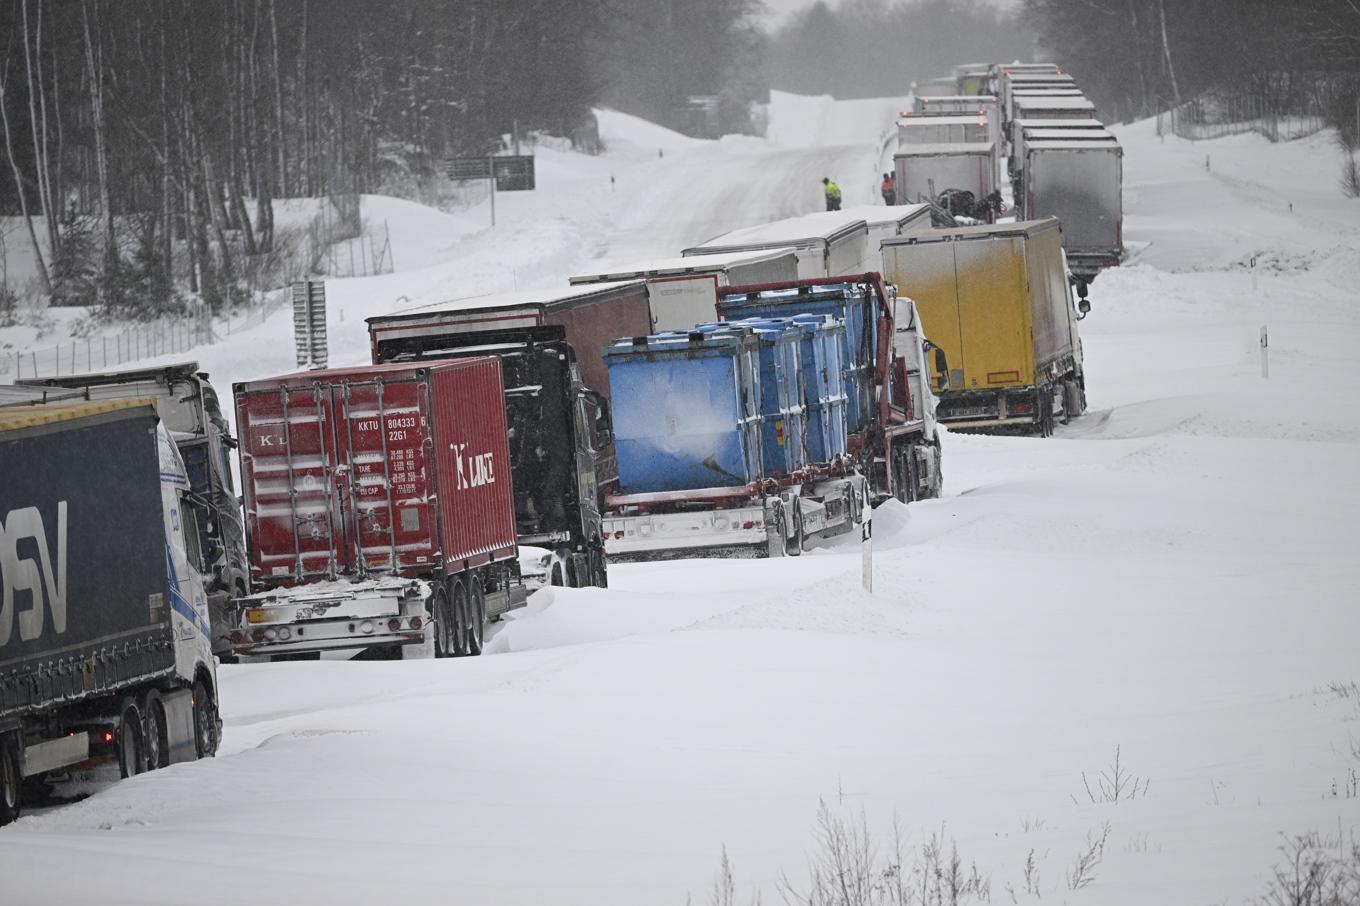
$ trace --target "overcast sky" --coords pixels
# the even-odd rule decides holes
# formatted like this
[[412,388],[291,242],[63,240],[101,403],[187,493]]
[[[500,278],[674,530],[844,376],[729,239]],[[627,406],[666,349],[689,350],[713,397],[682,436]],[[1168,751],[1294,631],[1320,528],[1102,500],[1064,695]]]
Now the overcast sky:
[[[812,5],[815,0],[763,0],[768,10],[768,19],[772,25],[776,25],[788,15]],[[1005,9],[1010,9],[1017,5],[1020,0],[990,0],[993,4]],[[834,6],[839,0],[829,0],[830,4]],[[883,0],[884,3],[890,0]]]

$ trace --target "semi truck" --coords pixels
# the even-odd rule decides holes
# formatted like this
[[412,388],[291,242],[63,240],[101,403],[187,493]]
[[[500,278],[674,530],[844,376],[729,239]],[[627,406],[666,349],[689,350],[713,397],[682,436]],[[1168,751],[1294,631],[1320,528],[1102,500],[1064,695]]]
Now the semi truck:
[[0,826],[16,819],[27,801],[42,801],[54,783],[83,778],[123,777],[216,753],[220,733],[217,686],[205,585],[209,567],[197,524],[211,517],[207,503],[191,488],[188,471],[152,399],[65,402],[0,409],[0,682]]
[[1066,421],[1082,413],[1086,405],[1082,350],[1077,323],[1090,309],[1085,298],[1074,306],[1057,218],[942,230],[885,241],[883,248],[886,276],[917,304],[925,331],[946,352],[947,374],[937,363],[931,380],[939,390],[938,417],[950,429],[1052,435],[1056,418]]
[[909,114],[904,111],[901,116],[942,115],[970,115],[985,120],[987,127],[987,140],[1000,144],[1002,137],[1002,118],[998,98],[992,95],[978,95],[976,96],[920,97],[915,98],[913,111]]
[[1097,118],[1095,105],[1091,101],[1080,94],[1057,94],[1040,92],[1038,93],[1019,93],[1012,96],[1010,113],[1007,121],[1038,119],[1073,119],[1088,120]]
[[970,192],[977,201],[988,197],[997,189],[997,146],[989,142],[909,145],[899,148],[894,156],[895,174],[898,200],[912,202],[935,199],[948,190]]
[[[606,547],[612,557],[648,558],[736,551],[765,556],[797,555],[807,539],[853,529],[864,503],[938,495],[941,480],[938,438],[927,434],[926,416],[908,386],[909,361],[902,355],[905,336],[895,330],[896,293],[876,272],[779,284],[735,287],[719,302],[724,324],[700,326],[691,331],[620,340],[606,352],[616,384],[615,428],[620,455],[620,490],[606,497]],[[776,333],[792,322],[821,336],[800,335],[797,365],[785,358],[788,341]],[[795,375],[802,375],[803,401],[787,389]],[[845,433],[844,455],[834,438]]]
[[684,257],[775,249],[793,249],[797,257],[799,280],[860,273],[871,270],[866,242],[867,226],[863,221],[848,218],[841,211],[809,214],[735,230],[681,251]]
[[1094,130],[1107,131],[1105,126],[1097,119],[1060,119],[1042,118],[1016,120],[1012,122],[1009,135],[1010,140],[1007,167],[1011,179],[1015,181],[1020,173],[1023,165],[1024,144],[1027,132],[1042,131],[1047,136],[1051,135],[1055,130],[1089,132]]
[[242,601],[242,623],[230,636],[238,655],[276,659],[314,659],[327,652],[359,652],[366,657],[462,656],[480,654],[485,623],[527,600],[518,565],[515,511],[501,364],[496,356],[306,371],[234,385],[253,594]]
[[555,324],[564,328],[566,339],[576,352],[578,365],[585,385],[608,398],[609,390],[608,374],[600,351],[621,335],[645,335],[654,329],[650,288],[644,280],[597,283],[484,296],[430,304],[387,316],[366,319],[375,360],[380,343],[389,340]]
[[175,442],[188,471],[192,489],[209,512],[199,523],[200,547],[210,557],[207,585],[214,654],[230,657],[229,634],[238,620],[236,600],[249,592],[249,574],[243,521],[229,462],[237,443],[223,414],[217,392],[197,363],[190,361],[152,368],[19,380],[14,386],[0,388],[0,403],[36,405],[65,400],[153,399],[163,425]]
[[659,332],[685,328],[714,318],[719,290],[732,285],[792,280],[798,278],[798,257],[793,249],[760,249],[635,262],[599,272],[574,276],[569,281],[572,285],[643,280],[647,281],[653,322],[652,329]]
[[[517,539],[522,550],[521,565],[528,585],[607,586],[607,573],[601,519],[601,476],[617,476],[617,464],[613,460],[609,408],[602,396],[584,385],[573,350],[561,325],[471,332],[425,333],[403,336],[375,333],[373,344],[374,364],[418,362],[495,355],[501,362],[505,385],[504,404],[509,436],[510,469],[514,492]],[[524,557],[523,548],[544,551],[536,557]]]
[[982,110],[974,112],[947,113],[937,112],[903,114],[898,121],[898,148],[904,148],[915,145],[985,142],[996,142],[1000,136],[1000,126]]
[[1117,266],[1122,258],[1122,146],[1112,134],[1090,130],[1031,130],[1026,139],[1018,199],[1021,218],[1032,221],[1052,216],[1060,219],[1068,265],[1075,278],[1079,297],[1086,297],[1089,283],[1105,268]]

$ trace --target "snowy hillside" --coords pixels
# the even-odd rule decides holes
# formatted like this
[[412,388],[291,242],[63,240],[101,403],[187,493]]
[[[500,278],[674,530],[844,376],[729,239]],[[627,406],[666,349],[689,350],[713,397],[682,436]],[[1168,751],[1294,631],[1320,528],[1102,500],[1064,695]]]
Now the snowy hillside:
[[[706,902],[725,847],[741,903],[758,889],[772,903],[781,874],[802,886],[820,804],[867,827],[885,852],[897,820],[911,868],[934,835],[975,866],[994,903],[1154,904],[1246,903],[1263,894],[1285,839],[1315,831],[1339,845],[1360,836],[1360,609],[1356,605],[1360,535],[1360,373],[1352,366],[1360,339],[1360,207],[1335,191],[1335,158],[1325,136],[1278,146],[1252,135],[1190,145],[1142,123],[1116,130],[1125,148],[1126,264],[1092,284],[1093,313],[1082,323],[1091,411],[1048,439],[947,436],[945,498],[876,512],[875,594],[859,592],[860,548],[847,542],[788,561],[689,561],[611,566],[609,589],[547,589],[499,629],[483,658],[389,663],[322,662],[221,668],[226,736],[218,758],[143,775],[0,830],[0,902],[73,902],[97,894],[106,903],[339,903],[620,904]],[[367,199],[367,216],[389,219],[399,270],[393,275],[328,282],[333,364],[367,359],[363,317],[439,300],[565,281],[566,273],[666,254],[735,227],[817,209],[821,175],[836,177],[851,204],[875,201],[881,130],[899,99],[847,104],[775,94],[770,140],[691,141],[616,113],[600,117],[608,152],[598,159],[541,151],[538,192],[499,195],[495,230],[485,208],[450,217],[387,199]],[[292,367],[291,315],[282,312],[260,328],[195,354],[223,385]],[[1261,377],[1260,327],[1269,327],[1269,378]],[[1101,788],[1119,758],[1119,801]]]

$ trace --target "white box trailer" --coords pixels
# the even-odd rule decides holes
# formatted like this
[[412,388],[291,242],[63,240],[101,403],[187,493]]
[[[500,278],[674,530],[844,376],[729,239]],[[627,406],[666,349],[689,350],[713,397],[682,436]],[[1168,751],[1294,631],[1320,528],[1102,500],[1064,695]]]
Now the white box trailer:
[[1081,89],[1075,86],[1055,87],[1051,86],[1047,87],[1028,85],[1022,85],[1011,91],[1002,102],[1002,117],[1004,121],[1003,125],[1009,130],[1009,124],[1024,115],[1017,110],[1017,103],[1023,98],[1032,100],[1038,98],[1083,98],[1084,94]]
[[682,251],[684,257],[778,249],[792,249],[798,258],[798,278],[829,277],[873,271],[867,240],[868,228],[863,219],[849,217],[843,212],[836,211],[804,215],[732,231]]
[[981,109],[970,113],[941,113],[935,112],[903,115],[898,121],[898,148],[910,145],[952,143],[997,142],[1000,137],[1000,124]]
[[[867,241],[871,257],[877,262],[881,259],[880,251],[882,242],[886,239],[928,231],[934,227],[932,218],[933,210],[929,203],[914,203],[894,206],[872,205],[853,206],[840,212],[852,217],[864,220],[868,228]],[[875,263],[869,269],[882,272],[879,264]]]
[[[960,95],[934,98],[928,97],[916,97],[914,104],[913,114],[957,114],[985,115],[988,126],[988,140],[995,142],[1000,149],[1003,132],[999,97],[992,95]],[[903,117],[910,115],[904,112]],[[899,128],[899,142],[901,133]]]
[[685,329],[717,318],[717,295],[725,287],[793,281],[798,278],[798,258],[794,248],[769,249],[670,258],[636,262],[591,274],[572,276],[568,281],[574,286],[637,280],[645,280],[648,286],[654,331]]
[[997,188],[997,167],[996,146],[990,143],[944,144],[913,145],[900,149],[894,156],[895,174],[898,199],[913,202],[922,201],[937,197],[946,189],[964,190],[973,193],[975,199],[980,200],[991,194]]
[[1076,83],[1072,76],[1059,72],[1008,72],[998,80],[998,91],[1002,112],[1008,116],[1010,115],[1013,95],[1020,91],[1048,87],[1077,88]]
[[1019,94],[1012,99],[1010,120],[1029,119],[1096,119],[1096,107],[1090,100],[1080,95],[1073,96],[1044,94]]
[[1037,118],[1013,120],[1009,125],[1009,155],[1007,159],[1008,170],[1013,178],[1020,170],[1023,159],[1023,146],[1025,138],[1025,130],[1041,129],[1046,130],[1106,130],[1104,124],[1093,118],[1073,119]]
[[1086,285],[1104,268],[1118,265],[1122,254],[1122,149],[1118,141],[1112,136],[1090,140],[1058,139],[1027,139],[1023,173],[1023,192],[1018,200],[1021,219],[1030,220],[1054,216],[1060,219],[1069,267],[1084,297]]

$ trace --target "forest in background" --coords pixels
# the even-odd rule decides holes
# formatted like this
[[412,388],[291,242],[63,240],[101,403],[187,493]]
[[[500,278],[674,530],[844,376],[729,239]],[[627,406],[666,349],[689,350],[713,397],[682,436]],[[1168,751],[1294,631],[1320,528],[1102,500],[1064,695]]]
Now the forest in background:
[[1024,0],[1020,15],[1052,59],[1059,60],[1110,122],[1153,115],[1211,90],[1263,97],[1276,109],[1302,113],[1306,107],[1349,99],[1353,119],[1355,82],[1360,73],[1360,4],[1352,0],[1038,0]]
[[[268,285],[279,258],[272,199],[388,190],[409,196],[451,156],[492,154],[512,130],[573,137],[592,145],[592,106],[604,102],[663,122],[694,93],[725,96],[737,127],[758,85],[758,34],[747,20],[754,0],[0,0],[0,214],[24,217],[27,245],[39,254],[36,292],[57,304],[95,305],[110,316],[150,316],[177,308],[187,290],[216,310],[245,300],[253,287]],[[0,285],[0,320],[13,313],[16,288]]]

